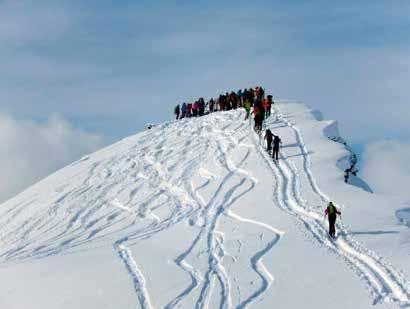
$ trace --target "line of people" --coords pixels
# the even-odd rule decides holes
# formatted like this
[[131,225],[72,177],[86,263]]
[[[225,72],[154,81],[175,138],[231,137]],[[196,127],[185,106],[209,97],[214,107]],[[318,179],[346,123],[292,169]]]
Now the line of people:
[[204,98],[200,98],[196,101],[192,103],[187,103],[185,102],[180,105],[175,105],[174,112],[176,119],[179,119],[202,116],[206,114],[218,111],[226,111],[243,107],[246,111],[246,115],[245,119],[249,118],[251,109],[253,106],[253,112],[255,120],[255,129],[261,132],[263,120],[270,115],[272,105],[274,104],[272,95],[268,95],[265,99],[265,90],[259,86],[258,87],[241,90],[241,89],[236,92],[233,91],[222,94],[216,99],[211,98],[206,104]]
[[[180,119],[194,117],[199,117],[209,113],[220,111],[226,111],[239,108],[244,108],[246,112],[245,120],[249,119],[251,113],[251,109],[253,108],[252,112],[254,119],[254,128],[256,132],[261,134],[264,120],[271,115],[271,110],[274,103],[272,95],[267,95],[265,99],[265,90],[259,86],[258,87],[241,90],[228,92],[219,95],[218,99],[214,100],[212,97],[206,104],[204,98],[200,98],[193,103],[188,103],[184,102],[181,106],[179,104],[175,106],[174,113],[177,120]],[[268,129],[266,131],[265,138],[268,144],[268,152],[272,151],[272,143],[273,145],[272,157],[277,160],[279,159],[279,144],[281,144],[280,137],[276,136]]]
[[[267,129],[265,132],[264,140],[266,140],[267,144],[267,152],[272,155],[272,158],[277,161],[279,160],[279,149],[282,142],[279,136],[273,134],[271,130]],[[336,223],[337,215],[341,216],[341,211],[335,207],[335,206],[331,200],[326,207],[324,215],[328,217],[329,231],[328,230],[329,235],[332,239],[336,239]]]
[[[272,158],[277,161],[279,160],[279,148],[282,142],[279,136],[273,134],[271,130],[267,129],[265,133],[264,139],[267,143],[267,152],[272,154]],[[328,230],[329,235],[332,239],[336,239],[336,223],[337,215],[341,216],[341,211],[335,207],[335,206],[331,200],[326,207],[324,215],[328,217],[329,231]]]
[[[175,106],[174,111],[177,120],[180,119],[194,117],[199,117],[209,113],[220,111],[226,111],[239,108],[244,108],[246,112],[245,119],[246,120],[250,118],[252,108],[252,114],[254,118],[254,128],[257,133],[261,134],[264,120],[271,115],[271,110],[274,103],[272,95],[267,95],[265,99],[265,91],[262,87],[258,86],[256,87],[242,90],[227,92],[225,94],[221,94],[215,101],[212,97],[206,104],[204,98],[200,98],[193,103],[188,103],[184,102],[181,106],[179,104]],[[277,160],[279,159],[279,145],[282,143],[280,138],[276,136],[269,130],[266,130],[265,139],[268,144],[268,152],[272,152],[272,157]]]

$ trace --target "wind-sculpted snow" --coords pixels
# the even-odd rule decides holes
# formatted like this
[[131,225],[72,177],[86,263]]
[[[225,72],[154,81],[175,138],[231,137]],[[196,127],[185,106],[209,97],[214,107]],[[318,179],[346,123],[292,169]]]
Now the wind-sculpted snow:
[[[254,149],[247,122],[242,121],[243,113],[232,112],[216,114],[198,119],[188,119],[155,127],[82,159],[48,178],[10,202],[3,207],[1,217],[1,246],[0,258],[5,263],[34,260],[53,255],[79,252],[109,245],[116,251],[131,279],[139,305],[143,308],[153,308],[153,303],[143,270],[138,264],[138,257],[133,255],[132,247],[158,234],[166,232],[176,225],[185,224],[198,228],[198,233],[188,248],[180,248],[180,255],[175,256],[174,263],[191,278],[185,287],[163,306],[167,308],[182,306],[204,308],[216,302],[219,308],[245,307],[251,304],[271,286],[274,276],[263,264],[263,258],[281,238],[284,233],[265,223],[239,216],[232,208],[239,199],[253,190],[258,181],[244,166]],[[226,256],[234,256],[225,247],[225,234],[220,230],[221,220],[224,216],[269,233],[270,239],[263,240],[262,248],[249,257],[248,266],[261,281],[239,295],[235,291],[242,289],[231,279],[242,275],[230,273],[225,264]]]
[[[114,276],[123,275],[131,291],[133,304],[142,308],[219,308],[274,307],[280,286],[285,282],[299,280],[300,275],[287,271],[283,264],[301,263],[298,256],[279,256],[282,249],[300,256],[300,251],[287,241],[287,237],[306,243],[306,237],[314,241],[314,248],[341,258],[353,272],[349,277],[358,277],[370,291],[374,304],[391,304],[405,307],[410,305],[409,285],[404,275],[379,255],[354,239],[346,226],[339,221],[337,241],[329,239],[322,211],[332,193],[324,190],[312,167],[312,151],[294,117],[276,108],[274,114],[264,124],[281,136],[284,142],[279,163],[275,163],[265,149],[262,138],[252,130],[253,122],[243,120],[244,111],[221,112],[198,118],[181,120],[157,126],[83,158],[51,176],[1,206],[0,211],[0,265],[13,265],[43,260],[47,258],[79,254],[103,249],[109,251],[120,266]],[[299,223],[301,238],[297,238],[293,229],[295,221]],[[311,274],[308,264],[304,275],[318,276],[317,269]],[[319,257],[305,252],[307,259]],[[291,221],[282,223],[279,214]],[[327,287],[314,287],[308,291],[320,290]],[[158,244],[167,250],[156,250]],[[290,303],[285,296],[282,305]],[[315,118],[324,118],[316,112]],[[171,281],[168,285],[158,281]],[[329,285],[329,291],[333,291],[333,285]],[[161,273],[160,279],[154,276]]]

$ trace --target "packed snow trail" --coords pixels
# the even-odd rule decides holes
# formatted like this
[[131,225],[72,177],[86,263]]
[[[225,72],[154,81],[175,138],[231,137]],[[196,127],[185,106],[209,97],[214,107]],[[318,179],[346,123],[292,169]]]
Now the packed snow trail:
[[[341,224],[337,224],[338,238],[334,241],[329,239],[327,232],[327,226],[322,222],[324,216],[307,206],[299,191],[300,173],[293,161],[289,159],[282,149],[280,162],[275,163],[268,153],[263,150],[260,152],[266,163],[273,171],[277,182],[281,184],[282,190],[278,194],[279,205],[288,213],[300,220],[306,228],[318,242],[345,259],[350,267],[362,278],[370,289],[374,299],[374,304],[381,302],[390,303],[396,303],[403,307],[410,307],[410,293],[406,285],[406,280],[403,275],[375,253],[361,245],[350,236],[348,232]],[[307,178],[312,191],[325,204],[331,200],[319,188],[310,168],[309,153],[303,140],[300,130],[283,116],[277,108],[275,113],[265,122],[265,127],[273,129],[284,124],[287,128],[291,129],[296,143],[300,149],[303,162],[299,164],[302,168],[303,177]],[[260,144],[256,136],[255,143]],[[292,136],[287,133],[287,137]]]

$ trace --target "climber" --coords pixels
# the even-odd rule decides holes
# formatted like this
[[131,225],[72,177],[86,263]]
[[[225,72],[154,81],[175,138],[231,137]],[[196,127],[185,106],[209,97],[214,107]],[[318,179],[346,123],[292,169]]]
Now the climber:
[[257,97],[260,101],[261,100],[264,99],[265,95],[265,93],[264,89],[260,86],[259,88],[258,86]]
[[248,119],[250,114],[251,104],[249,100],[247,100],[243,103],[245,104],[243,105],[245,109],[246,113],[245,120],[247,120]]
[[254,106],[253,110],[254,118],[254,128],[257,133],[261,133],[262,130],[263,118],[262,110],[257,106]]
[[184,102],[181,107],[181,115],[180,119],[185,118],[186,116],[187,110],[187,106],[185,102]]
[[266,99],[262,99],[261,104],[265,113],[265,118],[269,117],[270,116],[269,109],[268,111],[269,107],[268,100]]
[[187,106],[186,114],[188,115],[185,115],[189,118],[190,117],[192,117],[192,109],[193,105],[192,103],[188,103]]
[[267,128],[264,138],[265,139],[267,140],[267,150],[269,153],[272,149],[273,134],[272,133],[269,128],[268,130]]
[[197,117],[199,114],[199,103],[200,102],[196,101],[192,104],[192,117]]
[[241,107],[243,104],[243,99],[242,101],[243,97],[243,92],[240,88],[237,92],[238,102],[239,107]]
[[272,106],[274,103],[272,99],[272,95],[268,95],[267,98],[267,106],[268,104],[267,111],[267,117],[269,117],[271,113],[271,110]]
[[180,108],[179,104],[177,104],[174,109],[174,113],[176,116],[176,120],[178,120],[180,115]]
[[274,138],[273,141],[273,148],[272,157],[278,161],[279,159],[279,145],[283,143],[282,142],[278,135],[277,136],[273,134],[272,134]]
[[205,102],[203,98],[200,98],[198,102],[198,115],[200,116],[204,116],[205,112]]
[[329,226],[329,235],[333,238],[335,238],[336,230],[335,231],[335,226],[337,215],[341,215],[341,213],[334,205],[331,201],[330,201],[325,211],[325,217],[326,215],[328,216]]

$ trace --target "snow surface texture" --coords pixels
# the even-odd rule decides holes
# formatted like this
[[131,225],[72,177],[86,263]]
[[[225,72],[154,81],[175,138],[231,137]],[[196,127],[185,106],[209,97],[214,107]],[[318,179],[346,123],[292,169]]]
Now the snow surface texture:
[[[279,163],[275,163],[265,149],[263,139],[253,131],[251,122],[245,121],[243,110],[216,113],[196,119],[186,119],[160,125],[119,142],[68,166],[0,206],[0,288],[5,292],[0,299],[1,308],[266,308],[343,308],[410,307],[410,287],[407,276],[410,267],[407,219],[408,210],[397,199],[373,194],[344,183],[337,162],[349,154],[343,145],[331,141],[325,136],[333,122],[324,121],[320,112],[309,110],[305,105],[287,102],[276,104],[274,112],[264,125],[281,137],[284,142]],[[331,199],[343,210],[343,221],[338,220],[338,240],[329,239],[323,214],[324,206]]]

